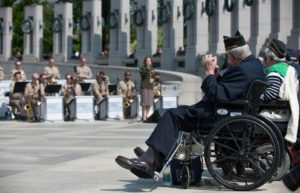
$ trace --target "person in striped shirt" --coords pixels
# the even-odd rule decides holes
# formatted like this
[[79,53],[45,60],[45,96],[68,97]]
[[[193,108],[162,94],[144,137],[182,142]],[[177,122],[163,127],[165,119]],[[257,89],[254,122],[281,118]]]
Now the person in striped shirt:
[[281,41],[276,39],[273,39],[265,50],[264,52],[265,56],[264,60],[267,66],[267,72],[266,81],[272,85],[268,87],[267,87],[261,99],[265,102],[270,102],[279,98],[279,94],[280,88],[286,75],[287,70],[289,66],[285,62],[285,57],[287,53],[285,44]]

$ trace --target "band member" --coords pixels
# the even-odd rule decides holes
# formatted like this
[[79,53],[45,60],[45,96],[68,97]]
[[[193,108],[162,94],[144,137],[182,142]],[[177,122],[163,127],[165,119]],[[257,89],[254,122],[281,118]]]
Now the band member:
[[104,99],[106,99],[109,94],[108,84],[107,82],[105,73],[102,70],[96,77],[96,82],[92,84],[92,93],[94,97],[94,105],[96,105],[96,119],[100,119],[100,105]]
[[144,60],[144,65],[141,69],[140,71],[141,81],[141,91],[142,89],[141,96],[142,116],[142,121],[144,121],[148,118],[148,114],[151,106],[153,105],[154,97],[153,89],[154,85],[154,72],[152,68],[152,60],[151,58],[147,56]]
[[154,98],[159,98],[161,95],[161,87],[160,74],[157,72],[153,73],[155,74],[154,83],[153,91],[154,93]]
[[81,57],[81,62],[80,66],[77,66],[76,68],[76,72],[77,80],[80,81],[84,80],[85,79],[91,79],[92,77],[92,72],[90,68],[90,67],[87,66],[87,60],[84,56],[82,59]]
[[131,73],[128,71],[127,70],[124,74],[124,80],[122,80],[118,83],[117,88],[117,93],[118,95],[122,95],[124,98],[124,112],[125,118],[129,118],[131,114],[130,109],[131,109],[130,107],[136,97],[136,90],[134,82],[131,79]]
[[11,82],[9,86],[10,93],[9,98],[10,99],[9,104],[12,108],[12,112],[14,115],[15,119],[19,120],[20,119],[22,118],[23,112],[22,106],[23,100],[22,101],[23,95],[23,93],[13,93],[14,88],[15,84],[15,82],[19,82],[22,81],[21,73],[20,72],[16,72],[14,75],[14,79]]
[[15,79],[14,78],[14,74],[17,72],[20,72],[21,73],[21,77],[22,79],[20,80],[25,81],[27,79],[26,76],[25,72],[23,72],[25,71],[21,69],[21,61],[16,61],[15,64],[15,69],[12,69],[11,74],[11,80]]
[[75,78],[69,74],[66,74],[65,79],[66,79],[66,83],[62,86],[61,91],[61,92],[63,96],[64,105],[64,109],[65,121],[74,121],[76,117],[75,112],[75,96],[79,96],[81,93],[81,86],[77,83],[76,78]]
[[24,108],[27,113],[28,119],[29,117],[30,111],[32,111],[32,116],[31,120],[34,122],[38,122],[40,121],[40,117],[41,111],[40,113],[39,107],[44,100],[45,95],[44,88],[42,84],[39,84],[39,75],[36,73],[35,72],[32,76],[32,81],[25,86],[25,91],[24,93],[26,102]]
[[55,84],[57,83],[57,79],[61,78],[60,77],[60,73],[58,67],[55,66],[55,60],[52,58],[51,57],[48,61],[48,66],[45,67],[43,71],[44,75],[45,74],[49,84],[51,84],[49,85]]
[[4,73],[3,67],[0,66],[0,81],[4,79],[5,74]]

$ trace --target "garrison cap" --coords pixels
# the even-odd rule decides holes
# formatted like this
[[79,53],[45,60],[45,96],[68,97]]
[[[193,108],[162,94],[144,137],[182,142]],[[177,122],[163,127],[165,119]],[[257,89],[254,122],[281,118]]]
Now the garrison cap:
[[287,53],[286,46],[282,41],[275,39],[271,39],[273,40],[269,43],[268,48],[279,58],[285,58],[285,57]]
[[223,36],[223,40],[225,45],[225,50],[229,50],[246,45],[246,42],[244,38],[240,32],[238,30],[235,35],[233,37]]

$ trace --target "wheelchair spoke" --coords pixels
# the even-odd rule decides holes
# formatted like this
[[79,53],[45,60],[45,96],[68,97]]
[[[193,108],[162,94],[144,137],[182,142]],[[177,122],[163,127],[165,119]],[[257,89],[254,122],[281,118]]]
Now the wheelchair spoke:
[[260,142],[263,138],[263,137],[267,136],[264,134],[262,135],[260,135],[255,138],[253,142],[251,142],[250,146],[249,144],[249,149],[252,149],[255,143],[256,144],[260,144],[257,142]]
[[245,181],[246,186],[248,186],[247,176],[246,171],[245,165],[243,163],[243,170]]
[[[246,159],[249,161],[250,161],[253,166],[255,166],[255,168],[256,168],[262,172],[263,173],[265,173],[265,171],[260,167],[252,160],[250,159]],[[263,175],[259,172],[258,174],[261,176]]]
[[214,141],[214,143],[225,148],[226,149],[228,149],[236,153],[238,153],[238,151],[229,146],[216,141]]
[[231,174],[233,171],[235,167],[236,169],[237,162],[238,164],[238,160],[236,160],[230,170],[225,176],[225,178],[227,178],[228,180],[228,178]]
[[235,138],[231,130],[228,125],[226,127],[228,130],[231,136],[234,141],[234,142],[240,152],[241,149],[236,139],[236,136]]

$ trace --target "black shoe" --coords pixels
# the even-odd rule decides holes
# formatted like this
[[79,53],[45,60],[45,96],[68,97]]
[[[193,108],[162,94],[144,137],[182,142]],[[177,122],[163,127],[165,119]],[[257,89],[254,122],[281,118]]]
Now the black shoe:
[[154,173],[155,169],[151,164],[144,162],[137,162],[133,164],[131,169],[129,170],[138,177],[146,179],[150,179],[154,178]]
[[145,152],[142,148],[138,147],[137,146],[134,150],[134,154],[135,153],[137,157],[141,157]]
[[117,158],[115,160],[118,165],[126,169],[130,170],[132,167],[134,163],[134,162],[138,162],[138,159],[137,158],[129,159],[123,156],[117,156]]

